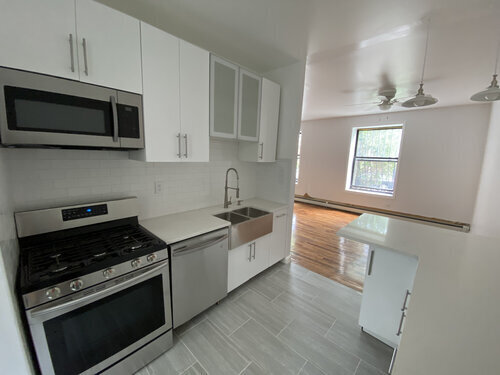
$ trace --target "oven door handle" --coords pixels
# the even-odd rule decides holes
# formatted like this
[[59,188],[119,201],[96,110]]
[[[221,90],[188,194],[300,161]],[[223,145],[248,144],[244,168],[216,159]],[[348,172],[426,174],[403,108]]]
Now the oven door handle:
[[148,277],[152,274],[168,266],[168,260],[165,260],[160,264],[151,268],[139,275],[130,279],[110,287],[78,299],[67,302],[61,303],[57,305],[46,308],[42,307],[31,310],[30,314],[31,318],[36,319],[42,316],[61,310],[67,309],[71,307],[84,305],[89,301],[95,300],[104,295],[123,289],[129,285],[129,284],[136,283]]

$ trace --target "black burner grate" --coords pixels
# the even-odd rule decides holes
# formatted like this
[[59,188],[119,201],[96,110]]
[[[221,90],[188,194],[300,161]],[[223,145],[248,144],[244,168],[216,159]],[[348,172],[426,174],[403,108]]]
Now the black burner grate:
[[109,263],[114,258],[118,258],[157,247],[163,242],[145,231],[140,226],[127,225],[118,227],[105,229],[87,233],[70,236],[45,243],[39,243],[22,248],[23,252],[27,257],[27,270],[29,283],[42,282],[63,275],[80,271],[84,274],[87,267],[101,263]]

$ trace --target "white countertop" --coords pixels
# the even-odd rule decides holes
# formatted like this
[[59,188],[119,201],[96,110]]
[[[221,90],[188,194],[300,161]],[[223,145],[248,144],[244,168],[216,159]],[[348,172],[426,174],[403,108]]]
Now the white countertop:
[[488,238],[431,226],[369,214],[364,214],[337,232],[341,236],[364,243],[371,244],[413,255],[418,257],[419,263],[405,325],[393,372],[394,375],[465,374],[500,374],[500,247],[498,239]]
[[163,240],[168,244],[174,243],[199,235],[219,229],[230,226],[230,222],[215,217],[212,215],[245,207],[252,207],[271,212],[288,207],[288,204],[279,203],[256,198],[246,200],[242,201],[241,206],[234,204],[225,209],[222,204],[215,206],[194,210],[141,220],[140,224]]

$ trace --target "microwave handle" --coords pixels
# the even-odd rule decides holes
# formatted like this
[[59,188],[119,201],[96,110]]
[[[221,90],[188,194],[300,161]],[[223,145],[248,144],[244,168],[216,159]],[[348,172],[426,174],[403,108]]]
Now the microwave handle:
[[110,100],[112,109],[113,125],[113,140],[114,142],[118,142],[118,121],[117,108],[116,99],[114,96],[110,96]]

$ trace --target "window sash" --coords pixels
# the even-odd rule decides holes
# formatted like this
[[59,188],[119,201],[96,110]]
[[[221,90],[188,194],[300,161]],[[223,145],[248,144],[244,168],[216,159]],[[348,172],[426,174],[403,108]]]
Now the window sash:
[[[387,127],[363,128],[357,129],[356,134],[356,140],[353,159],[352,158],[350,189],[355,190],[369,192],[379,193],[391,195],[394,193],[394,188],[399,159],[399,157],[387,157],[365,156],[357,156],[359,140],[360,131],[369,131],[398,129],[402,129],[402,126],[389,126]],[[357,161],[366,161],[385,162],[394,163],[394,175],[393,188],[391,189],[376,188],[359,185],[355,185],[354,181],[356,174],[355,168]]]

